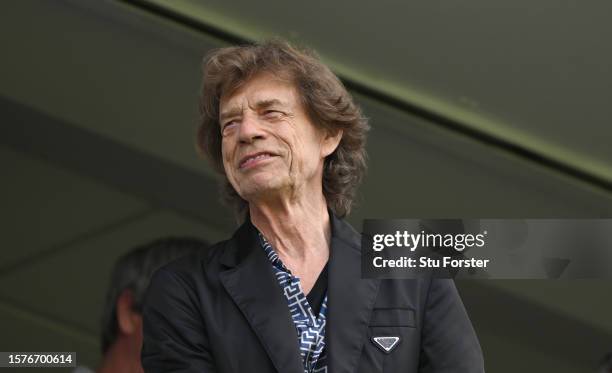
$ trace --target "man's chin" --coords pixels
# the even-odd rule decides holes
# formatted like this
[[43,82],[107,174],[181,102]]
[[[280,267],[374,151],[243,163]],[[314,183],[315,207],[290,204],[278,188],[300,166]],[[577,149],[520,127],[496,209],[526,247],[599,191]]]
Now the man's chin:
[[271,198],[282,190],[282,184],[277,181],[279,180],[268,180],[267,182],[263,182],[253,183],[242,189],[240,194],[242,198],[249,202],[255,202],[259,200]]

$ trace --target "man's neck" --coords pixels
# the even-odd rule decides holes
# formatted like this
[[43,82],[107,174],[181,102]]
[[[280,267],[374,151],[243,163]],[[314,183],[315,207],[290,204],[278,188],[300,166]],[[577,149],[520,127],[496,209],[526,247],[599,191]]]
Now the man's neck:
[[327,259],[331,233],[330,218],[324,198],[321,194],[321,199],[294,201],[282,204],[250,204],[249,209],[251,221],[272,245],[282,258],[290,258],[295,261],[305,260],[312,255],[320,256],[324,255]]
[[296,206],[287,209],[271,209],[264,206],[250,206],[251,221],[259,230],[274,248],[284,265],[291,271],[293,275],[299,278],[302,289],[305,294],[309,293],[328,260],[331,235],[331,228],[330,217],[324,202],[316,208],[300,208]]

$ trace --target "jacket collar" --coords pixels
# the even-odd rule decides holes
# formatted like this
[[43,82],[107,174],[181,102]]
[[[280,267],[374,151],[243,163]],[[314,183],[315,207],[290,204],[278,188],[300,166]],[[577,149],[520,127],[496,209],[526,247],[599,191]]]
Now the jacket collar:
[[227,244],[220,258],[220,262],[224,265],[229,268],[235,267],[240,265],[256,250],[259,245],[256,238],[257,230],[248,218],[235,232]]
[[[231,297],[243,313],[263,345],[276,369],[283,373],[303,373],[303,368],[297,342],[289,343],[287,338],[296,338],[296,333],[286,300],[274,275],[269,261],[260,245],[255,228],[248,219],[236,232],[229,241],[220,260],[228,269],[220,273],[221,281]],[[378,290],[379,280],[361,279],[361,239],[359,234],[346,222],[338,218],[330,211],[330,220],[332,232],[328,273],[328,305],[326,339],[328,370],[335,373],[354,372],[367,334],[367,326]],[[262,289],[274,289],[269,292]]]

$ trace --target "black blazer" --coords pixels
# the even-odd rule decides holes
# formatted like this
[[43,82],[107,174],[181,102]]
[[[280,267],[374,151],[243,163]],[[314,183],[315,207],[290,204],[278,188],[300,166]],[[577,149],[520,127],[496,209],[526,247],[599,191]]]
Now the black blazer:
[[[143,311],[144,340],[142,354],[142,361],[145,372],[169,372],[232,373],[255,372],[304,373],[296,333],[285,298],[275,278],[270,264],[258,242],[255,227],[247,221],[236,232],[233,237],[197,254],[171,263],[156,272],[148,290]],[[350,225],[331,214],[332,236],[328,269],[328,305],[326,339],[329,373],[418,372],[476,373],[484,371],[482,354],[477,338],[452,280],[438,279],[398,280],[360,279],[360,236]],[[388,354],[371,339],[378,336],[400,336],[400,341]]]

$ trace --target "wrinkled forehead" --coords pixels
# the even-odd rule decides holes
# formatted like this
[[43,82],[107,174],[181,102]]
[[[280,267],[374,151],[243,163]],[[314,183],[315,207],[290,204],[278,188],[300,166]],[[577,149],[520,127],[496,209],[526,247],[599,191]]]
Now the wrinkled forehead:
[[239,107],[243,108],[247,105],[253,105],[255,102],[276,100],[288,105],[294,105],[298,100],[297,91],[293,80],[280,74],[276,75],[266,72],[261,72],[243,82],[234,84],[233,87],[228,86],[222,93],[219,102],[219,112],[222,113],[226,109],[230,108],[235,109]]

